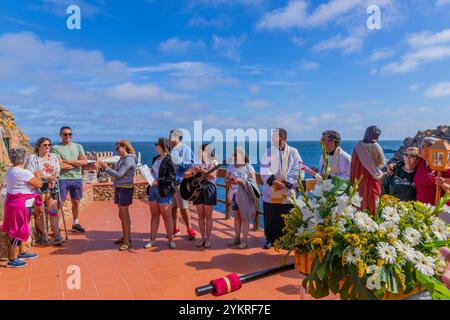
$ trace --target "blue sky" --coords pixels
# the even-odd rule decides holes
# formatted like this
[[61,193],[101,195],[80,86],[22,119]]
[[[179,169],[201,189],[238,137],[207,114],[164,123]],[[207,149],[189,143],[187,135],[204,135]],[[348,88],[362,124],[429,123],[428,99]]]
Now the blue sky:
[[[339,129],[344,139],[359,139],[368,125],[376,124],[381,126],[383,139],[402,139],[421,130],[450,122],[450,0],[334,0],[318,1],[296,0],[137,0],[130,1],[77,0],[3,0],[0,4],[0,102],[15,114],[17,122],[33,140],[42,135],[55,137],[59,127],[68,124],[74,127],[77,139],[85,141],[108,141],[123,138],[134,140],[153,140],[175,126],[192,130],[194,120],[203,120],[203,127],[221,129],[286,127],[292,139],[305,140],[319,139],[324,129]],[[81,30],[68,30],[66,26],[66,10],[69,4],[77,4],[81,9]],[[373,4],[381,8],[381,30],[369,30],[366,25],[368,6]]]

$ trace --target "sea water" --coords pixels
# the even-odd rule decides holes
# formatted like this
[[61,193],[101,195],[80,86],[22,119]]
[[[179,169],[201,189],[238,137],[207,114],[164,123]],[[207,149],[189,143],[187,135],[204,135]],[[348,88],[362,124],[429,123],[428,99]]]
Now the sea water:
[[[319,141],[289,141],[288,144],[298,150],[303,161],[306,165],[318,167],[320,158],[322,153],[321,146]],[[132,142],[133,145],[137,153],[140,152],[142,159],[142,163],[150,166],[153,157],[157,155],[154,142]],[[96,151],[100,152],[111,151],[115,150],[115,142],[81,142],[86,151]],[[380,141],[381,147],[397,150],[402,145],[402,141]],[[341,148],[350,154],[352,153],[357,141],[343,141],[341,144]],[[218,192],[218,198],[225,199],[225,192],[224,188],[217,188]],[[221,203],[217,203],[215,210],[222,212],[225,212],[225,205]],[[258,157],[253,165],[256,171],[259,172],[259,157]],[[387,153],[386,158],[388,159],[392,157],[393,153]],[[233,155],[224,153],[224,159],[232,156]],[[223,183],[223,179],[218,179],[218,183]],[[246,149],[249,150],[249,144],[246,142]],[[265,150],[258,150],[258,155]],[[261,218],[261,226],[263,226],[262,216]],[[224,146],[223,150],[225,153],[226,148]]]

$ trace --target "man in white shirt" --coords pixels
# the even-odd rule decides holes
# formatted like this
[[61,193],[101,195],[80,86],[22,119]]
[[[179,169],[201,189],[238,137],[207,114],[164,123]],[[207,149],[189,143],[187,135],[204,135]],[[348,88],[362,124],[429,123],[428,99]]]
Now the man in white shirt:
[[[321,141],[323,142],[326,150],[329,156],[330,176],[332,177],[336,176],[348,180],[350,176],[351,156],[340,147],[341,138],[339,133],[332,130],[328,130],[323,132]],[[321,174],[323,174],[325,169],[324,166],[324,160],[322,155],[319,164],[319,169],[313,167],[312,169]]]
[[275,129],[272,136],[272,145],[265,153],[261,160],[260,171],[261,176],[264,182],[263,193],[264,229],[266,238],[266,242],[263,249],[269,249],[278,238],[282,236],[282,230],[284,226],[284,221],[281,215],[288,214],[293,207],[289,200],[291,196],[296,195],[296,190],[298,186],[297,178],[299,173],[304,180],[304,172],[300,172],[300,163],[302,160],[297,149],[290,147],[286,142],[288,132],[284,129]]

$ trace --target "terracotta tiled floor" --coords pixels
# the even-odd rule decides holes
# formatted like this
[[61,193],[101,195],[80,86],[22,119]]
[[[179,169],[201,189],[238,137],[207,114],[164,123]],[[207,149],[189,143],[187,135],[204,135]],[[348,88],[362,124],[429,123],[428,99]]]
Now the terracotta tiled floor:
[[[196,297],[194,291],[196,287],[207,284],[212,279],[232,273],[244,274],[278,266],[282,256],[272,250],[266,251],[261,249],[264,239],[263,231],[252,232],[249,241],[249,250],[227,249],[227,242],[233,235],[233,220],[225,220],[222,214],[215,212],[212,245],[210,249],[198,249],[193,242],[181,237],[176,239],[177,249],[173,250],[169,249],[164,234],[162,221],[156,248],[148,249],[143,248],[149,236],[150,214],[146,202],[137,200],[131,209],[133,237],[132,248],[127,252],[119,252],[113,241],[120,236],[120,224],[115,206],[110,202],[97,202],[82,212],[81,219],[82,224],[87,230],[85,234],[70,234],[70,240],[62,247],[33,247],[31,251],[40,254],[39,258],[30,262],[28,267],[21,269],[0,268],[0,299],[177,299],[309,299],[300,290],[301,275],[293,271],[286,272],[245,284],[240,290],[225,296],[217,298],[210,295]],[[78,266],[81,272],[81,289],[69,290],[66,284],[69,276],[68,267],[73,265]],[[192,213],[194,228],[197,229],[197,217],[194,209]],[[182,230],[185,234],[185,226],[181,224]]]

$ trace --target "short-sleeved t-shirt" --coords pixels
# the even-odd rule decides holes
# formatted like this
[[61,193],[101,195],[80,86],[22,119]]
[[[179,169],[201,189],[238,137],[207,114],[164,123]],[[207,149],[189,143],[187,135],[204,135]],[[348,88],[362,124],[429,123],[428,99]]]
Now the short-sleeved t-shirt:
[[27,164],[26,168],[33,173],[37,171],[41,171],[41,176],[44,180],[49,178],[53,176],[59,176],[60,170],[60,165],[59,160],[57,155],[51,152],[49,159],[44,159],[36,155],[31,155]]
[[36,193],[35,189],[30,185],[28,183],[34,176],[30,171],[25,169],[16,167],[11,167],[7,172],[5,177],[7,192],[9,194],[32,194]]
[[[53,147],[52,152],[56,154],[64,160],[79,160],[80,156],[84,156],[85,152],[83,148],[80,144],[75,143],[71,143],[65,145],[61,144]],[[60,179],[63,180],[69,180],[82,179],[82,168],[81,167],[68,170],[61,170]]]

